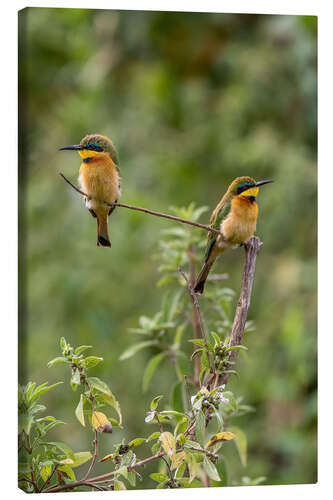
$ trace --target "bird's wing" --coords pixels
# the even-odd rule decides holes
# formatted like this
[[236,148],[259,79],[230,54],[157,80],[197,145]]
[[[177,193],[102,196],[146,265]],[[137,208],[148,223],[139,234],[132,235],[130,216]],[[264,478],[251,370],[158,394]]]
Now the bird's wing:
[[[220,229],[221,222],[226,218],[229,213],[231,209],[231,203],[228,201],[221,203],[221,205],[219,204],[213,212],[210,221],[210,226],[218,230]],[[209,257],[218,235],[213,232],[209,232],[205,255],[205,261],[207,261]]]

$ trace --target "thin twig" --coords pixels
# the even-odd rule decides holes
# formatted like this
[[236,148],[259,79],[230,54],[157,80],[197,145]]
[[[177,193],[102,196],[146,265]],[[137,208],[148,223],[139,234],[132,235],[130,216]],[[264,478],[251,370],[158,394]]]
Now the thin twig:
[[86,474],[83,479],[83,480],[87,480],[95,464],[97,458],[98,452],[98,433],[96,429],[95,432],[95,437],[93,442],[94,446],[94,454],[89,467]]
[[[193,287],[196,279],[196,269],[194,257],[195,257],[194,250],[193,248],[189,248],[187,252],[189,260],[189,282],[192,288]],[[191,319],[192,324],[193,328],[193,336],[196,340],[200,338],[200,323],[197,311],[195,307],[193,307],[193,313]],[[196,384],[198,391],[200,388],[200,376],[201,366],[200,368],[201,362],[199,356],[195,356],[194,361],[194,383]]]
[[[220,231],[210,226],[191,221],[186,219],[152,210],[145,208],[117,202],[111,203],[103,201],[104,204],[111,207],[121,207],[133,210],[142,212],[156,216],[169,219],[185,224],[191,225],[205,230],[210,232],[214,232],[221,235]],[[61,173],[60,175],[72,188],[83,196],[90,198],[87,194],[82,191],[73,184]]]
[[203,322],[200,311],[200,309],[197,297],[186,275],[183,270],[179,267],[179,272],[183,277],[186,282],[188,290],[192,300],[193,304],[198,316],[198,320],[200,327],[206,350],[210,368],[211,372],[214,373],[213,363],[212,362],[209,349],[208,346],[205,328]]
[[45,482],[40,489],[40,491],[41,493],[43,489],[45,489],[50,482],[54,474],[55,473],[58,466],[58,464],[55,464],[52,471],[51,470],[51,474],[50,474]]
[[175,484],[174,478],[169,464],[167,460],[164,456],[161,457],[162,459],[166,464],[168,471],[170,479],[173,484]]
[[[237,305],[232,328],[229,344],[228,346],[241,345],[248,312],[250,305],[251,294],[254,280],[254,276],[257,256],[262,244],[261,240],[257,237],[253,236],[245,246],[245,261],[242,279],[242,283],[240,295]],[[230,376],[230,373],[223,373],[220,378],[220,385],[226,384]],[[230,352],[228,361],[236,361],[238,355],[238,351],[237,349]]]

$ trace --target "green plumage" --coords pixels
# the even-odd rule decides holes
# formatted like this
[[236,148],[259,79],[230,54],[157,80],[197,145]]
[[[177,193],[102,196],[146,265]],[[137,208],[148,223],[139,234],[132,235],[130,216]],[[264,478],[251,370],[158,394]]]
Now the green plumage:
[[[217,213],[213,212],[210,222],[210,225],[215,229],[220,230],[220,226],[222,222],[227,216],[230,212],[231,208],[231,201],[227,201],[223,203],[220,209]],[[207,262],[217,238],[217,234],[212,232],[208,233],[208,239],[205,254],[205,262]]]

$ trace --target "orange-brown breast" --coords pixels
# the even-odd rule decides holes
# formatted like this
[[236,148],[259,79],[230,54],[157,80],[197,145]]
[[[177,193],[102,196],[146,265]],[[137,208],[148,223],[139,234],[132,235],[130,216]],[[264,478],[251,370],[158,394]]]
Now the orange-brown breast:
[[258,206],[256,201],[252,202],[245,196],[236,196],[232,199],[231,206],[231,210],[228,216],[221,224],[221,230],[230,245],[234,245],[243,243],[249,240],[255,232],[258,213]]
[[91,158],[89,162],[84,162],[81,164],[79,178],[79,183],[82,189],[88,196],[101,201],[106,201],[111,203],[118,199],[120,195],[119,181],[120,181],[119,175],[112,160],[108,154],[102,154],[95,157]]

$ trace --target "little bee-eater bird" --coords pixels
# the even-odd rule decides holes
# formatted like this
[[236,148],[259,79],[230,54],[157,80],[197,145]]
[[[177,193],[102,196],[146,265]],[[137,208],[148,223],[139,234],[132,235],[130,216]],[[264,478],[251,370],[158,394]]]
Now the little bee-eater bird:
[[62,147],[60,150],[76,150],[83,159],[79,173],[79,184],[83,192],[86,193],[85,204],[93,217],[97,219],[97,246],[111,247],[111,244],[108,233],[108,217],[113,211],[115,207],[108,206],[105,202],[110,203],[117,202],[121,194],[120,187],[120,176],[118,154],[111,140],[104,136],[96,134],[92,134],[84,137],[79,144]]
[[259,191],[259,186],[273,182],[273,180],[257,181],[249,177],[238,177],[233,181],[217,206],[212,213],[210,221],[210,225],[216,229],[220,230],[221,235],[209,231],[204,263],[194,286],[195,293],[202,294],[208,274],[215,261],[227,248],[241,245],[247,242],[254,235],[258,213],[258,206],[256,201],[256,197]]

